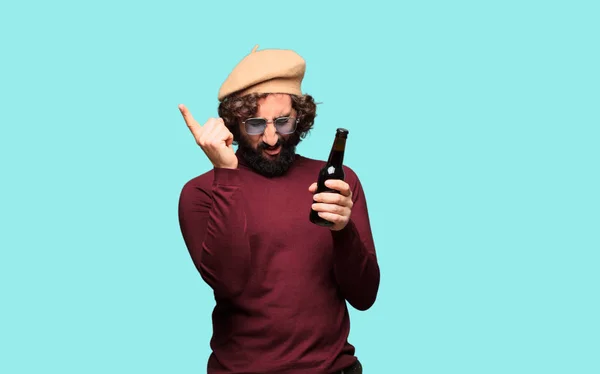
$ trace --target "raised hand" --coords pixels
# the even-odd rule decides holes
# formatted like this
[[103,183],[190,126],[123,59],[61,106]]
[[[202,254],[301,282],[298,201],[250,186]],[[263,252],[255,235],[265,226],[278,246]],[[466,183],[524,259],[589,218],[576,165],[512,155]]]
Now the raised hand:
[[180,104],[179,109],[188,127],[194,136],[196,143],[200,146],[215,168],[225,168],[236,169],[238,165],[238,160],[232,145],[233,141],[233,134],[227,128],[221,118],[211,118],[202,126],[195,120],[185,105]]

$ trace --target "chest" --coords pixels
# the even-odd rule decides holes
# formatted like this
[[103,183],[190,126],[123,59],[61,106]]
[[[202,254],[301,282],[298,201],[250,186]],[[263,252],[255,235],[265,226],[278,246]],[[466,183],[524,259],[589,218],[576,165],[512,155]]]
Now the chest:
[[247,220],[247,228],[252,254],[252,265],[258,274],[279,280],[287,277],[302,274],[318,278],[329,274],[332,267],[332,240],[330,230],[313,224],[308,220],[312,202],[312,194],[307,190],[314,178],[304,177],[286,181],[273,180],[267,183],[255,184],[250,188],[244,190],[244,197],[251,202],[246,208]]

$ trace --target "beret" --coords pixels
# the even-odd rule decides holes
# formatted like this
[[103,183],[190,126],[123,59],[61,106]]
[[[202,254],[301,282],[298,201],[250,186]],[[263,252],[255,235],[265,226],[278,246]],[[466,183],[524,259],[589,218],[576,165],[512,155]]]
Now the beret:
[[257,51],[258,45],[256,45],[249,54],[242,59],[233,69],[221,86],[218,95],[218,100],[221,101],[225,98],[231,95],[241,96],[252,93],[285,93],[298,95],[302,95],[301,89],[301,85],[305,72],[306,65],[304,59],[294,51],[281,49],[268,49]]

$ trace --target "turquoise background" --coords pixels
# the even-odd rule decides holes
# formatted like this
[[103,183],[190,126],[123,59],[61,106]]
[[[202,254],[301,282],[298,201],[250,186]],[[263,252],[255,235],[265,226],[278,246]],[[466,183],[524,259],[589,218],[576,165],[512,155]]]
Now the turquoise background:
[[326,159],[336,126],[350,128],[346,164],[358,172],[366,191],[382,275],[378,301],[365,313],[351,309],[352,341],[367,373],[600,373],[600,201],[599,197],[600,7],[595,1],[246,2],[14,1],[0,4],[0,151],[1,161],[0,226],[0,373],[203,373],[208,355],[213,297],[193,266],[182,239],[177,220],[177,203],[182,184],[211,167],[193,140],[176,106],[183,102],[201,122],[216,114],[218,88],[233,66],[257,44],[262,48],[293,48],[307,60],[307,73],[303,88],[320,102],[315,129],[298,149],[305,156]]

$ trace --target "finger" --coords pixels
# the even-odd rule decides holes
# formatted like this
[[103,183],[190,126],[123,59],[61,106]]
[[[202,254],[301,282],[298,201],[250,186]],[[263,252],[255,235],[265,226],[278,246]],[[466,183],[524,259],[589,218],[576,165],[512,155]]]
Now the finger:
[[322,218],[335,224],[341,224],[349,221],[349,218],[337,214],[326,212],[318,212],[318,215]]
[[228,138],[230,132],[228,128],[226,127],[222,118],[216,118],[215,120],[215,124],[214,135],[218,137],[222,140],[224,140]]
[[220,142],[224,142],[227,147],[228,147],[232,144],[233,140],[233,135],[229,130],[228,128],[223,125],[225,124],[219,125],[219,123],[216,127],[214,134],[215,138],[219,139]]
[[184,104],[180,104],[178,107],[187,125],[189,126],[193,124],[197,124],[191,113],[188,109]]
[[192,115],[185,105],[181,104],[180,103],[179,108],[181,113],[187,126],[190,130],[196,139],[198,139],[201,134],[201,130],[202,128],[198,123],[193,117]]
[[200,144],[202,145],[206,145],[213,144],[214,142],[214,133],[216,129],[217,127],[218,129],[218,122],[216,118],[209,118],[206,122],[202,127],[202,136],[200,139]]
[[318,212],[324,212],[341,215],[342,216],[349,216],[350,214],[350,209],[344,206],[334,204],[318,203],[313,203],[312,205],[312,209]]
[[219,127],[218,122],[219,121],[215,118],[209,118],[203,126],[204,131],[207,136],[210,137],[211,133],[217,128]]
[[334,204],[351,208],[353,206],[353,202],[349,196],[345,196],[337,193],[333,193],[323,192],[313,196],[313,200],[317,202],[325,203],[330,204]]
[[217,127],[217,119],[215,118],[209,118],[204,125],[202,129],[203,129],[204,133],[204,142],[208,144],[212,144],[214,136],[214,133]]
[[227,138],[225,140],[227,147],[233,149],[233,145],[234,137],[232,133],[228,130],[227,133]]
[[221,130],[223,124],[223,120],[219,118],[211,118],[206,122],[209,123],[210,121],[210,131],[206,132],[211,136],[212,136],[217,133]]
[[351,191],[349,186],[346,182],[342,180],[330,179],[325,182],[325,185],[328,187],[338,191],[343,195],[346,196],[351,196]]
[[312,184],[309,187],[309,192],[314,193],[316,192],[317,188],[317,184],[316,182]]

